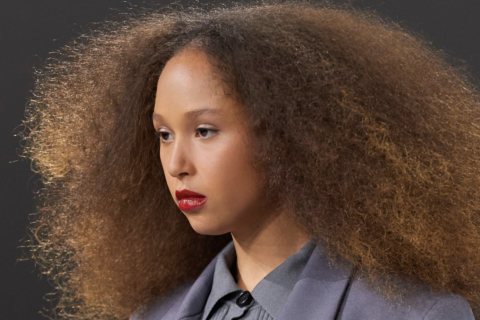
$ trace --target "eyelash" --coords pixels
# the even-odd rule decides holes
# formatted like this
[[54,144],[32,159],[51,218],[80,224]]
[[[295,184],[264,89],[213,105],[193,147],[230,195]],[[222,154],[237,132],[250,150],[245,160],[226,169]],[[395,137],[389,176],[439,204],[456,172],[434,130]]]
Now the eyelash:
[[[155,135],[157,139],[159,139],[161,143],[166,143],[166,141],[163,141],[161,138],[163,133],[167,133],[169,132],[161,131],[155,131]],[[199,132],[199,130],[205,130],[209,131],[214,132],[215,135],[219,130],[218,130],[202,127],[195,129],[195,132]],[[207,139],[209,138],[204,138]]]

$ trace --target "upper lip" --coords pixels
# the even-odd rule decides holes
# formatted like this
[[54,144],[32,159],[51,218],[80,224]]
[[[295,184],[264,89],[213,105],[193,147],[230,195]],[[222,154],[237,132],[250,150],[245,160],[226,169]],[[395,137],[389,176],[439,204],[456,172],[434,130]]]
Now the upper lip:
[[184,198],[195,198],[206,197],[206,196],[187,189],[184,189],[180,190],[176,190],[175,193],[177,200],[179,201]]

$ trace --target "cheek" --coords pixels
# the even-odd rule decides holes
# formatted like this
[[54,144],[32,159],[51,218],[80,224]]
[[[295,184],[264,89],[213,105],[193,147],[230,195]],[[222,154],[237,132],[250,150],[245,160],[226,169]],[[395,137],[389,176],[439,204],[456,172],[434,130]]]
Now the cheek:
[[225,212],[233,212],[240,211],[246,207],[258,197],[258,192],[256,187],[257,175],[251,166],[248,157],[248,151],[242,142],[238,143],[233,142],[221,148],[217,148],[211,152],[205,155],[201,174],[205,184],[213,200],[215,200],[215,208]]

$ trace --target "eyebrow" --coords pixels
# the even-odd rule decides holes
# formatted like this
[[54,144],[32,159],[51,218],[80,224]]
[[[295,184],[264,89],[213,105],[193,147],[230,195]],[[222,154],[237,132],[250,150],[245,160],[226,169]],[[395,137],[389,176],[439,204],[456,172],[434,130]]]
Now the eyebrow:
[[[209,108],[200,108],[202,109],[197,109],[186,112],[184,115],[185,118],[194,118],[199,116],[203,114],[222,114],[221,110],[217,109]],[[155,113],[154,112],[152,116],[153,120],[161,120],[164,118],[159,114]]]

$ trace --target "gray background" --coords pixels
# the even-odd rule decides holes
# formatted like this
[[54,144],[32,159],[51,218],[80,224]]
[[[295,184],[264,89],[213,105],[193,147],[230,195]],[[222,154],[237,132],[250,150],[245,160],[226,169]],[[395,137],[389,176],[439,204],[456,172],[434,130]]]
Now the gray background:
[[[34,212],[33,190],[39,186],[38,177],[30,169],[29,163],[18,157],[19,138],[14,136],[15,129],[24,117],[24,109],[33,81],[33,67],[38,65],[53,51],[68,43],[70,39],[78,35],[93,22],[100,22],[120,12],[128,12],[131,7],[136,5],[149,6],[142,1],[96,0],[2,0],[0,6],[0,222],[0,320],[27,320],[46,319],[38,312],[50,304],[43,296],[52,289],[44,276],[40,276],[32,261],[16,261],[23,256],[19,241],[26,235],[26,227],[29,223],[29,214]],[[452,61],[463,60],[470,66],[471,73],[479,79],[480,73],[480,0],[356,0],[352,3],[358,7],[370,7],[411,29],[415,30],[429,39],[436,47],[445,51],[453,57]]]

